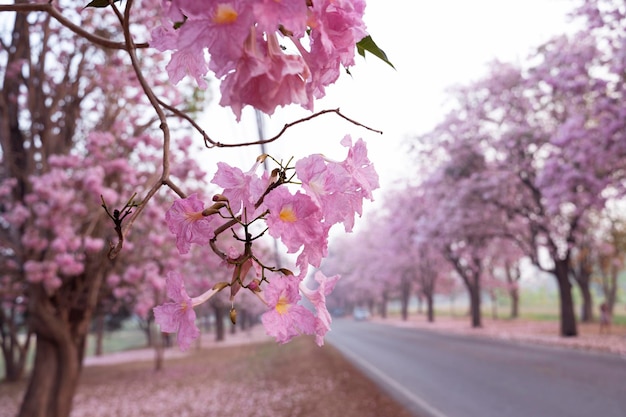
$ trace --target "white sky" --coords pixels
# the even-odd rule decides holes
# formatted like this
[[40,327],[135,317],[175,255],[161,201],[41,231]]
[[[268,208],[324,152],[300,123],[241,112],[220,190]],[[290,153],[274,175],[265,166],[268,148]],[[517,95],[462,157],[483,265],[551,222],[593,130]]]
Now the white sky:
[[[446,98],[445,91],[448,87],[480,78],[486,71],[486,64],[497,58],[509,62],[522,62],[531,50],[551,38],[573,28],[565,16],[580,2],[574,0],[368,0],[365,17],[369,32],[396,67],[396,71],[370,54],[365,61],[357,55],[356,66],[351,69],[352,76],[342,75],[338,83],[327,88],[327,97],[316,103],[316,110],[339,107],[346,116],[384,132],[382,136],[352,125],[331,114],[291,129],[277,142],[267,145],[267,149],[273,156],[298,159],[313,153],[322,153],[337,159],[345,158],[345,149],[339,143],[345,134],[351,134],[354,139],[361,137],[367,141],[371,159],[379,172],[383,186],[391,184],[411,170],[404,151],[399,147],[406,138],[430,129],[445,116],[442,104]],[[224,142],[246,141],[257,137],[254,111],[245,111],[241,124],[237,125],[231,111],[219,108],[217,96],[200,122],[210,136]],[[251,166],[261,148],[255,147],[235,150],[216,149],[203,153],[210,167],[220,159],[245,169]],[[293,106],[286,109],[277,109],[273,116],[265,119],[266,137],[275,135],[284,124],[310,114],[302,109]]]

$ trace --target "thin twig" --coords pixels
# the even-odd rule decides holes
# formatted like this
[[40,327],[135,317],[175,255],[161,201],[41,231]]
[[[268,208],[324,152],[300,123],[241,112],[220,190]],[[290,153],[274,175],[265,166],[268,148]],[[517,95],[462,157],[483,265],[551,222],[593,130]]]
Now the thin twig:
[[[133,68],[140,84],[146,96],[157,114],[160,121],[160,127],[163,132],[163,142],[162,173],[160,179],[155,181],[142,201],[137,208],[128,219],[124,226],[122,235],[116,245],[112,246],[109,252],[109,258],[114,259],[122,248],[124,239],[131,228],[134,222],[139,216],[150,200],[163,185],[173,185],[169,180],[170,166],[169,159],[170,137],[170,131],[166,116],[159,103],[159,101],[142,73],[136,53],[134,43],[130,31],[130,11],[132,6],[133,0],[127,0],[126,6],[123,17],[119,10],[112,2],[111,5],[123,28],[126,45],[126,50],[129,55]],[[176,186],[177,193],[181,191]]]
[[[37,3],[33,4],[24,4],[0,5],[0,12],[16,12],[20,13],[41,12],[46,12],[64,26],[73,32],[95,44],[110,49],[126,49],[127,47],[126,42],[117,42],[95,35],[92,33],[75,24],[65,17],[62,14],[52,3]],[[145,48],[149,47],[149,43],[139,43],[133,45],[133,48]]]
[[173,106],[166,103],[158,98],[159,105],[171,112],[175,115],[191,124],[194,129],[202,135],[206,148],[223,147],[223,148],[232,147],[239,147],[262,144],[273,142],[280,138],[285,132],[289,128],[328,113],[334,113],[351,123],[377,133],[382,134],[382,131],[371,128],[348,117],[342,114],[339,108],[335,109],[329,109],[323,110],[301,119],[285,124],[279,133],[272,138],[259,140],[250,142],[243,142],[231,144],[227,144],[215,141],[200,127],[196,121],[187,114]]
[[320,111],[311,115],[289,123],[285,124],[278,134],[268,139],[264,139],[255,141],[231,144],[225,144],[220,142],[216,142],[212,140],[205,135],[205,145],[207,148],[218,147],[228,148],[235,147],[240,147],[253,145],[270,143],[278,139],[290,128],[294,126],[308,121],[328,113],[335,113],[340,117],[351,123],[377,133],[382,134],[382,131],[374,129],[356,121],[342,114],[339,108],[335,109],[328,109]]

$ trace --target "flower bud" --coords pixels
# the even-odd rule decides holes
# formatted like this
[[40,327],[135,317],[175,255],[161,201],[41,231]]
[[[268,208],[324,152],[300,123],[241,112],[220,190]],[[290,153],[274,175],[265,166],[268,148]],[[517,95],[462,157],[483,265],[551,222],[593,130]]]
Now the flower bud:
[[253,279],[247,286],[247,288],[256,293],[261,291],[260,285],[261,281],[258,279]]
[[270,177],[270,183],[272,183],[276,182],[280,174],[280,169],[278,168],[276,168],[272,170]]
[[213,201],[215,202],[219,201],[228,202],[228,200],[224,195],[220,194],[215,194],[212,198]]
[[206,217],[218,213],[220,209],[226,206],[226,203],[220,201],[215,203],[202,211],[202,215]]
[[237,324],[236,323],[237,313],[235,308],[233,306],[230,311],[230,319],[233,325]]

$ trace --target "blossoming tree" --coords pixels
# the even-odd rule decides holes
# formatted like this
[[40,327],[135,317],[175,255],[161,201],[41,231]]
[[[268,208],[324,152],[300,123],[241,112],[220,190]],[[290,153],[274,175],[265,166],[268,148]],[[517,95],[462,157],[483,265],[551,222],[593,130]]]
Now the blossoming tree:
[[[173,88],[161,75],[160,59],[170,57],[166,69],[172,84],[190,76],[203,89],[209,69],[220,82],[221,104],[232,108],[238,119],[246,105],[271,114],[279,107],[295,103],[313,111],[314,103],[339,76],[341,69],[353,66],[355,53],[369,51],[386,61],[386,57],[367,35],[363,20],[364,0],[274,1],[231,0],[227,1],[173,0],[158,6],[149,0],[118,2],[99,0],[82,5],[69,1],[0,5],[0,11],[13,20],[12,37],[2,41],[3,89],[0,106],[2,137],[2,198],[3,265],[9,265],[2,277],[25,287],[28,298],[29,328],[38,338],[34,368],[19,415],[24,416],[68,416],[79,376],[86,333],[104,281],[123,252],[141,243],[132,234],[164,185],[178,195],[164,220],[175,237],[177,250],[184,255],[192,245],[202,245],[230,271],[229,279],[208,284],[208,291],[192,298],[187,292],[183,267],[168,271],[165,285],[170,300],[153,311],[163,331],[176,331],[179,345],[186,349],[198,333],[192,308],[228,288],[232,305],[231,320],[236,321],[237,294],[243,291],[254,295],[268,308],[262,319],[269,333],[282,343],[301,333],[314,335],[320,346],[331,321],[324,302],[339,278],[316,274],[317,289],[303,284],[310,266],[318,266],[327,252],[328,231],[339,222],[350,232],[364,199],[370,199],[379,182],[362,140],[342,139],[348,153],[343,161],[331,161],[318,154],[288,162],[276,161],[273,172],[257,173],[264,154],[248,172],[221,163],[212,181],[221,191],[208,200],[182,191],[189,160],[173,152],[172,115],[196,129],[206,147],[227,146],[207,134],[184,108],[184,95],[194,96],[190,87]],[[289,268],[271,264],[257,244],[267,235],[280,240],[297,259]],[[316,307],[314,313],[297,304],[303,295]],[[333,113],[362,127],[335,110],[317,112],[310,117]],[[249,141],[230,146],[240,146],[261,142]]]

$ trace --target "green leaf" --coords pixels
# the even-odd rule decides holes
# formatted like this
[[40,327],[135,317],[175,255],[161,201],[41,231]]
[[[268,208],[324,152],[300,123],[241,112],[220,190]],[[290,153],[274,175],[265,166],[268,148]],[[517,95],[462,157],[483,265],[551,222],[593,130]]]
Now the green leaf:
[[395,69],[394,65],[390,62],[387,56],[383,50],[376,44],[370,35],[369,35],[359,41],[356,45],[357,51],[361,56],[365,57],[365,51],[369,52],[383,61]]
[[[109,6],[110,4],[109,0],[93,0],[85,6],[85,8],[90,7],[99,8],[103,8]],[[113,0],[113,3],[117,1],[122,1],[120,0]]]
[[176,30],[180,29],[185,22],[186,24],[186,22],[188,18],[187,16],[183,15],[183,20],[178,22],[174,22],[173,28]]

